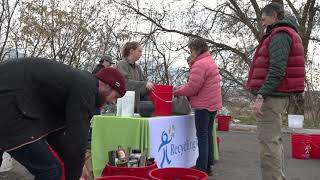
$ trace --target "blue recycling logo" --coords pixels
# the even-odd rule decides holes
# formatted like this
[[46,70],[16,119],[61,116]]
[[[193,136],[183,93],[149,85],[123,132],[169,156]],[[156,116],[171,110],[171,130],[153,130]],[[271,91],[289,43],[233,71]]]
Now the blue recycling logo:
[[[172,162],[171,161],[168,156],[168,149],[167,145],[171,142],[174,135],[174,128],[175,130],[174,126],[170,126],[169,131],[169,136],[168,133],[165,131],[163,131],[161,137],[161,143],[158,149],[158,151],[159,153],[162,149],[163,155],[162,160],[160,166],[162,168],[166,162],[168,165]],[[170,135],[170,139],[169,137]]]

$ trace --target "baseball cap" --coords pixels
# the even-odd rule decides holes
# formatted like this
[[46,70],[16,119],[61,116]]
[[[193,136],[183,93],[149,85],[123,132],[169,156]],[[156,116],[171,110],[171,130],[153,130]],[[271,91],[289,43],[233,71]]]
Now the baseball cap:
[[105,55],[101,56],[101,58],[99,62],[102,63],[104,62],[102,61],[106,61],[112,64],[114,64],[112,57],[108,55]]

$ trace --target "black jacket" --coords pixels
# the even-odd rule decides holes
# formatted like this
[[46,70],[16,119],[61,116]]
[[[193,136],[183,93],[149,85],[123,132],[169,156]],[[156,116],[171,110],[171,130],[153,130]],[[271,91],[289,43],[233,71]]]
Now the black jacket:
[[92,74],[96,74],[97,73],[101,70],[105,68],[101,63],[97,64],[96,66],[92,72]]
[[64,162],[66,170],[66,175],[68,180],[78,178],[81,174],[87,140],[88,131],[91,119],[98,100],[98,82],[94,76],[88,72],[75,69],[61,63],[46,59],[34,58],[22,58],[24,59],[9,60],[0,64],[0,110],[1,114],[0,123],[0,151],[9,151],[42,138],[50,139],[49,144],[54,146]]

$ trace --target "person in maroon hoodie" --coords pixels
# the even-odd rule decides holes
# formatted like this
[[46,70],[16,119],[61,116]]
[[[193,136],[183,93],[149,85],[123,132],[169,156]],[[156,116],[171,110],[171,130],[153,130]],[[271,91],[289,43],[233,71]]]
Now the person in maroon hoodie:
[[222,103],[221,88],[220,83],[221,79],[218,68],[215,62],[208,51],[208,46],[204,39],[193,39],[189,44],[189,48],[191,52],[190,70],[188,82],[184,85],[178,88],[174,92],[174,96],[186,96],[189,98],[191,106],[195,111],[195,119],[196,133],[198,140],[199,156],[196,163],[196,168],[211,175],[212,173],[212,166],[214,165],[213,152],[213,140],[212,133],[214,122],[215,116],[218,110],[222,108]]

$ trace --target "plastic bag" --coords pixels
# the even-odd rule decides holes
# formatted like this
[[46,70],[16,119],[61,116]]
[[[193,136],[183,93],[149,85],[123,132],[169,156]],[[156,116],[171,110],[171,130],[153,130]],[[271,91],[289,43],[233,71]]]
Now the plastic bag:
[[178,97],[174,97],[172,103],[172,113],[175,115],[186,115],[191,113],[191,106],[187,98],[188,97],[182,96],[176,96]]

